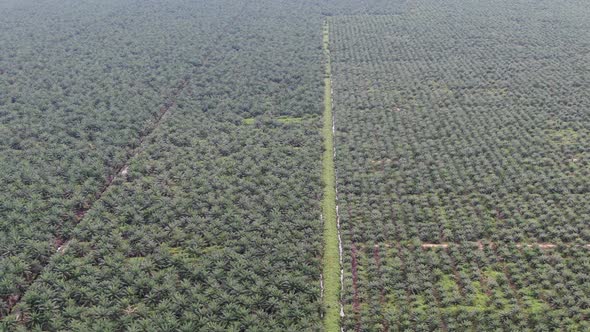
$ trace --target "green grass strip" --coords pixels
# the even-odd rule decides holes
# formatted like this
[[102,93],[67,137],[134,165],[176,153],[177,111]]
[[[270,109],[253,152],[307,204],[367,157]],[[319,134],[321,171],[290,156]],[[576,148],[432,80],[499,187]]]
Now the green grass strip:
[[324,302],[325,310],[324,323],[325,331],[332,332],[336,332],[340,331],[340,264],[336,208],[335,173],[333,153],[334,146],[332,106],[331,87],[331,68],[329,48],[329,24],[327,20],[324,25],[323,34],[323,46],[326,57],[324,103],[323,126],[322,133],[324,140],[323,165],[322,177],[324,185],[324,192],[322,206],[324,221],[324,242],[323,265],[324,291]]

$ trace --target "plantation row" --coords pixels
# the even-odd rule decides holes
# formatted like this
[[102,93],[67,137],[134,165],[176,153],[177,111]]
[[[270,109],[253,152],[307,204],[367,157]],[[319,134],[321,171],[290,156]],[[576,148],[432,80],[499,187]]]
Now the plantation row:
[[[138,127],[121,146],[118,159],[96,169],[101,176],[86,190],[91,207],[82,218],[74,215],[80,206],[73,203],[58,207],[53,225],[46,210],[27,216],[31,221],[16,220],[4,227],[25,227],[18,240],[14,233],[2,232],[16,247],[3,250],[11,267],[1,269],[4,316],[8,313],[14,293],[20,297],[10,314],[2,319],[0,330],[120,330],[139,331],[316,330],[321,328],[320,286],[322,227],[320,220],[321,178],[321,156],[320,117],[322,109],[321,52],[321,18],[306,1],[291,3],[232,1],[209,5],[182,1],[162,15],[174,16],[168,29],[176,29],[183,42],[168,41],[183,52],[157,46],[152,51],[178,58],[167,62],[179,73],[160,71],[163,76],[170,74],[171,91],[186,83],[172,105],[165,93],[158,92],[159,100],[141,108],[147,115],[145,120],[130,107],[116,106],[119,127],[134,126]],[[118,175],[97,202],[91,202],[112,170],[117,170],[141,139],[143,143],[127,169]],[[170,112],[148,136],[140,133],[155,113],[158,117],[164,101]],[[29,256],[42,236],[46,242],[43,254],[36,262]],[[90,118],[103,116],[102,109],[90,109],[77,117],[83,123]],[[138,44],[149,48],[149,29],[138,36]],[[33,181],[23,193],[36,193],[41,184]],[[148,1],[138,9],[156,15]],[[80,189],[64,176],[63,187]],[[116,133],[102,129],[101,135],[115,139]],[[77,130],[76,122],[63,124],[47,122]],[[95,142],[96,154],[110,151]],[[52,170],[48,160],[37,172]],[[157,60],[141,49],[138,56]],[[156,17],[157,24],[166,25],[165,17]],[[102,78],[89,76],[89,82],[101,82]],[[77,144],[90,144],[82,137],[75,140]],[[121,19],[130,14],[121,9],[118,14]],[[81,171],[64,164],[68,172]],[[112,89],[127,91],[117,83]],[[29,158],[46,158],[41,153]],[[72,239],[59,244],[55,239]],[[160,89],[164,82],[153,82]],[[161,33],[152,37],[162,41]],[[27,215],[14,213],[20,219]],[[210,23],[212,28],[199,28]],[[182,20],[184,16],[200,16]]]
[[587,7],[580,0],[558,5],[547,1],[464,2],[420,0],[390,15],[329,16],[335,123],[336,166],[340,216],[344,246],[344,329],[349,331],[426,330],[471,331],[588,330],[590,257],[588,245],[590,241],[590,112],[590,73],[585,56],[590,50],[585,40],[590,36]]

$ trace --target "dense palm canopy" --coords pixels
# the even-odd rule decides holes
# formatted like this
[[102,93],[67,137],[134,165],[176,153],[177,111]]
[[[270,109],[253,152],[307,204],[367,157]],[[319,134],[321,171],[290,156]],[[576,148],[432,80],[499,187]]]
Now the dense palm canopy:
[[[318,200],[321,196],[321,138],[319,129],[321,109],[321,53],[316,52],[321,43],[321,15],[306,3],[278,4],[268,1],[224,1],[212,3],[199,1],[147,2],[124,1],[104,5],[110,9],[94,11],[90,4],[73,3],[36,8],[16,3],[11,10],[40,31],[21,30],[8,17],[3,23],[3,68],[2,124],[2,224],[0,292],[4,327],[11,329],[74,330],[151,330],[168,331],[277,329],[299,331],[319,328],[321,309],[319,279],[322,236]],[[41,15],[50,16],[48,22],[38,23]],[[59,36],[46,35],[61,28]]]
[[[325,331],[326,293],[339,300],[344,315],[339,322],[346,331],[496,331],[588,330],[590,310],[590,238],[589,146],[590,128],[589,8],[584,1],[384,0],[185,0],[27,1],[0,0],[0,331]],[[342,251],[332,270],[343,273],[343,285],[323,275],[325,235],[341,234]],[[338,217],[341,232],[324,232],[327,215]],[[322,156],[333,155],[333,166],[322,174]]]

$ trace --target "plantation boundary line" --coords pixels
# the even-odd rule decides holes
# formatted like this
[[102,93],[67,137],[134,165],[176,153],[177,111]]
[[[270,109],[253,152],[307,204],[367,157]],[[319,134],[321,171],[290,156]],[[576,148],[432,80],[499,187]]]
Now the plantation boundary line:
[[326,18],[323,29],[323,47],[326,65],[324,79],[324,108],[322,134],[324,142],[324,150],[322,158],[322,178],[324,185],[321,217],[323,221],[324,231],[324,250],[322,259],[323,269],[320,279],[322,290],[322,296],[325,309],[323,320],[325,330],[329,332],[342,331],[340,320],[344,315],[342,302],[343,284],[343,261],[339,211],[338,206],[337,175],[334,162],[336,151],[334,142],[335,126],[335,119],[332,109],[332,93],[331,62],[329,46],[329,20]]
[[[128,169],[132,160],[143,151],[144,143],[148,137],[158,129],[171,110],[176,104],[177,97],[186,89],[196,69],[193,69],[185,75],[165,99],[154,121],[145,128],[143,134],[140,133],[137,147],[133,149],[126,159],[122,166],[115,168],[114,172],[108,176],[107,180],[103,187],[98,191],[93,199],[85,203],[85,208],[75,210],[76,219],[74,226],[80,224],[89,210],[91,210],[95,203],[100,200],[107,190],[111,188],[117,178],[127,175]],[[7,312],[10,316],[30,287],[45,270],[56,255],[63,254],[71,242],[75,238],[64,239],[56,236],[55,243],[56,247],[56,251],[42,266],[40,271],[27,280],[24,291],[20,294],[9,295]],[[245,2],[236,15],[232,16],[219,30],[218,39],[220,39],[234,22],[238,18],[242,15],[247,6],[247,2]],[[205,54],[200,67],[204,67],[208,62],[213,52],[209,48],[209,52]],[[23,318],[20,312],[15,313],[19,321]],[[4,318],[0,315],[0,319]],[[59,228],[56,233],[59,233]]]

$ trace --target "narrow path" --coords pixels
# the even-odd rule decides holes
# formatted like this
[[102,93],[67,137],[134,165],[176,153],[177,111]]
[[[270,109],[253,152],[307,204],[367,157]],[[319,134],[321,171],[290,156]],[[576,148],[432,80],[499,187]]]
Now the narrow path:
[[343,313],[341,302],[341,291],[343,275],[342,264],[342,247],[338,208],[334,156],[335,158],[334,135],[335,128],[332,107],[331,65],[329,45],[329,21],[326,19],[323,30],[323,47],[326,60],[324,83],[324,108],[322,133],[324,144],[322,178],[324,185],[322,208],[322,215],[324,232],[323,272],[321,278],[323,290],[323,301],[325,308],[324,322],[325,332],[340,332],[340,318]]

